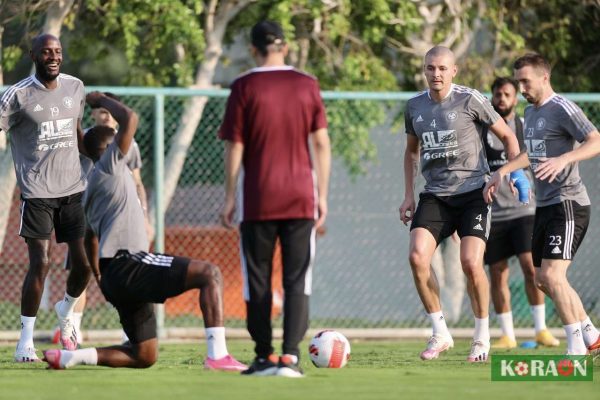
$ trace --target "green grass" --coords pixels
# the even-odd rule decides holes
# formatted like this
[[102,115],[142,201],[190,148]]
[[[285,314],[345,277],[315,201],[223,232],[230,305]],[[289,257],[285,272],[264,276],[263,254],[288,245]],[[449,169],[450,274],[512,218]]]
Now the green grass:
[[[78,367],[64,371],[48,371],[44,365],[16,364],[12,362],[13,346],[0,346],[0,399],[57,399],[61,400],[106,399],[114,400],[137,399],[147,400],[156,399],[178,400],[197,399],[241,399],[245,400],[290,399],[314,400],[319,399],[451,399],[477,398],[486,400],[515,398],[524,399],[600,399],[600,377],[596,376],[594,382],[571,383],[549,382],[490,382],[490,364],[471,365],[464,361],[468,350],[468,341],[457,341],[455,348],[438,360],[424,363],[418,359],[418,353],[423,345],[421,341],[375,342],[353,341],[352,346],[352,358],[347,366],[340,370],[316,369],[303,353],[302,365],[306,373],[305,379],[290,379],[274,377],[244,377],[234,374],[203,370],[204,344],[162,344],[158,364],[147,370],[110,369],[99,367]],[[230,352],[242,361],[248,362],[253,358],[252,343],[245,341],[228,341]],[[556,350],[519,350],[511,351],[515,354],[554,354]],[[595,373],[600,374],[600,362],[595,361]],[[495,354],[507,354],[498,350]],[[306,350],[306,342],[301,347]]]

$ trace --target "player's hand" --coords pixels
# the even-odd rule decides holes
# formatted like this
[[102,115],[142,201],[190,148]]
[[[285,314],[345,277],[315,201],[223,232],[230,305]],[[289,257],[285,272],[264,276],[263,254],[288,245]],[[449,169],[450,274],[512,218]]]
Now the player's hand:
[[318,205],[318,218],[315,224],[315,229],[318,231],[322,230],[321,229],[324,225],[327,215],[328,211],[328,207],[327,200],[325,199],[319,198]]
[[483,197],[485,202],[489,204],[492,203],[495,195],[498,191],[502,183],[503,177],[498,171],[494,172],[494,173],[490,179],[486,184],[483,190]]
[[92,91],[86,95],[86,103],[91,107],[99,107],[100,103],[99,105],[100,99],[101,99],[106,96],[102,92],[96,91]]
[[235,227],[233,221],[235,210],[235,199],[226,199],[225,203],[221,211],[220,216],[221,224],[225,227],[229,229],[234,229]]
[[406,226],[413,218],[416,205],[414,198],[405,198],[399,209],[400,219]]
[[540,158],[539,160],[540,162],[535,170],[535,175],[537,179],[544,180],[548,180],[549,183],[553,182],[559,173],[562,172],[567,165],[567,162],[561,157],[556,157],[552,158]]

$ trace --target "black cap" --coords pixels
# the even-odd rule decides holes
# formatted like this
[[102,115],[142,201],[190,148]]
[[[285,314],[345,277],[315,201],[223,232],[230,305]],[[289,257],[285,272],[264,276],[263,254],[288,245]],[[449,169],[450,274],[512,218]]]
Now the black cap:
[[253,26],[251,33],[251,40],[253,45],[257,48],[265,48],[272,44],[281,44],[285,43],[285,40],[282,28],[278,23],[271,21],[262,21]]

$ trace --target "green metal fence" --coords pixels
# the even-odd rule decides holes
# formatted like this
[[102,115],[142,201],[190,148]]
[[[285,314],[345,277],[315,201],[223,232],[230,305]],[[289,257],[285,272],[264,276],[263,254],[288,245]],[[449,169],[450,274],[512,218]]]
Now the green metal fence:
[[[405,143],[402,114],[405,103],[414,93],[368,93],[324,92],[335,156],[330,191],[330,211],[326,234],[318,240],[311,307],[312,325],[345,328],[380,328],[425,327],[428,323],[414,286],[407,259],[408,229],[399,222],[397,211],[404,194],[402,160]],[[210,260],[221,266],[225,278],[226,322],[229,327],[245,327],[237,238],[237,233],[218,227],[218,213],[224,197],[223,180],[222,144],[216,137],[229,91],[150,88],[95,87],[88,90],[112,91],[140,115],[140,124],[136,137],[144,163],[142,175],[155,211],[155,250]],[[0,331],[13,331],[19,328],[20,289],[27,266],[26,246],[16,233],[18,218],[18,193],[14,193],[7,235],[0,256]],[[600,318],[599,294],[600,280],[596,262],[600,239],[597,216],[594,212],[589,230],[569,275],[594,321]],[[165,203],[165,180],[171,171],[165,165],[165,157],[172,149],[171,140],[179,126],[186,101],[195,96],[207,97],[207,103],[192,141],[171,202]],[[52,305],[64,291],[66,274],[61,267],[65,251],[64,246],[55,245],[52,254],[52,267],[36,325],[36,329],[51,329],[55,322]],[[200,326],[197,294],[193,293],[168,302],[160,311],[159,318],[164,327]],[[89,290],[89,303],[83,322],[83,329],[110,329],[119,327],[116,313],[92,283]],[[512,261],[510,284],[513,296],[513,310],[516,327],[532,327],[519,268]],[[600,207],[595,199],[600,198],[600,179],[597,159],[582,163],[580,170],[593,202],[593,211]],[[596,126],[600,126],[600,94],[567,94],[578,103]],[[460,317],[454,326],[472,326],[470,307],[465,293]],[[275,324],[279,323],[282,292],[280,284],[275,286]],[[561,326],[549,302],[548,326]],[[86,112],[86,127],[91,124]]]

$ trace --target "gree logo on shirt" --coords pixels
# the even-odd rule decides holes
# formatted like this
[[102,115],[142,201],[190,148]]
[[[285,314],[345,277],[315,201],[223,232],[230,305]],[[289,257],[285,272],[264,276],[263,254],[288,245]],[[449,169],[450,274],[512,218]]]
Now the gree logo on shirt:
[[74,131],[74,127],[73,118],[68,118],[66,119],[60,119],[53,121],[46,121],[42,122],[39,126],[39,133],[38,141],[46,141],[55,139],[60,138],[71,137]]

